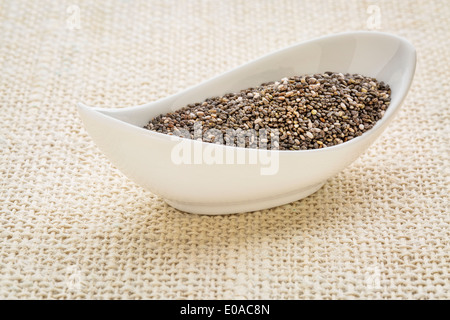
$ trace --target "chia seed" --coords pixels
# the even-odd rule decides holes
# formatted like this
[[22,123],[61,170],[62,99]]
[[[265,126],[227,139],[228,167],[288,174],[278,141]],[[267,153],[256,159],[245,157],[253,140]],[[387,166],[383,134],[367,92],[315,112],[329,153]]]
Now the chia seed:
[[[391,91],[389,85],[372,78],[357,74],[326,72],[322,74],[296,76],[262,84],[256,87],[242,90],[236,93],[228,93],[222,96],[208,98],[202,102],[190,104],[176,111],[158,116],[151,120],[144,128],[168,135],[178,135],[181,129],[189,133],[191,139],[198,139],[199,135],[194,133],[194,124],[201,124],[203,142],[222,143],[221,139],[217,139],[217,135],[204,135],[206,131],[213,129],[225,136],[228,130],[255,130],[259,140],[259,129],[279,130],[280,136],[274,145],[280,150],[302,150],[323,148],[343,143],[361,135],[372,128],[383,116],[389,106]],[[246,147],[255,148],[255,142],[247,139]],[[269,143],[272,135],[266,136]]]

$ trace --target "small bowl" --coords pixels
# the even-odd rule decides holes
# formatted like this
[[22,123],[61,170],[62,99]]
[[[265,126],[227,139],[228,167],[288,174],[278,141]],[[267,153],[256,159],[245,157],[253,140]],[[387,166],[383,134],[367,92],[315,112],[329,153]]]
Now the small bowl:
[[[374,32],[352,32],[322,37],[295,45],[267,55],[176,94],[148,104],[120,109],[93,108],[79,103],[79,112],[86,129],[100,149],[125,175],[143,187],[164,198],[169,205],[186,212],[201,214],[223,214],[255,211],[288,203],[305,197],[317,191],[324,183],[351,163],[374,142],[397,113],[410,87],[415,72],[416,56],[414,47],[405,39],[389,34]],[[360,136],[341,144],[320,149],[295,151],[262,150],[212,144],[158,133],[142,128],[149,120],[158,115],[177,110],[191,103],[203,101],[207,98],[256,86],[262,83],[296,75],[322,73],[327,71],[346,73],[357,73],[383,81],[391,87],[391,103],[382,119],[372,128]],[[211,162],[207,155],[234,154],[233,160]],[[187,161],[180,161],[180,148],[190,148],[194,154]],[[238,161],[237,154],[242,157]]]

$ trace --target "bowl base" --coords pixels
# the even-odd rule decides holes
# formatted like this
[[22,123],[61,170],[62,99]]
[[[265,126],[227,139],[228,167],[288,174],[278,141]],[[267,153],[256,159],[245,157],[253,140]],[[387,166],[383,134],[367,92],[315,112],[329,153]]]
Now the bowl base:
[[231,203],[194,203],[173,201],[165,199],[166,203],[175,208],[182,211],[195,214],[216,215],[239,213],[247,212],[271,208],[299,200],[308,196],[316,192],[323,186],[325,182],[321,182],[321,183],[310,186],[283,194],[272,197],[261,199]]

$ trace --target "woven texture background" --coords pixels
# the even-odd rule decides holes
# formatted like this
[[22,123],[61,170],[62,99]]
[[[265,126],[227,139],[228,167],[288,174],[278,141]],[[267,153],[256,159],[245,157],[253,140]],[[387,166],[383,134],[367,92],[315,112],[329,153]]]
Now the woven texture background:
[[[310,298],[338,299],[369,298],[420,299],[450,299],[449,160],[450,96],[449,77],[450,6],[447,1],[139,1],[3,1],[0,7],[0,298],[101,299],[186,299],[224,299],[245,298],[287,299]],[[184,213],[170,207],[159,197],[144,190],[123,176],[96,147],[83,128],[76,109],[78,100],[90,105],[119,108],[154,101],[272,51],[315,37],[343,31],[368,30],[378,9],[381,13],[378,30],[395,33],[410,40],[417,47],[418,61],[415,79],[401,112],[379,139],[363,156],[308,198],[273,209],[229,216],[200,216]]]

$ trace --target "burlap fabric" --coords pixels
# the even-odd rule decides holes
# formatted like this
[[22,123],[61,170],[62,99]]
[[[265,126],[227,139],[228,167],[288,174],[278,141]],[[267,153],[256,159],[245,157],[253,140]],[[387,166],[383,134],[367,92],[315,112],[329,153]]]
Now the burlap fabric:
[[[398,299],[450,299],[449,261],[450,257],[449,202],[449,70],[450,7],[447,1],[116,1],[4,1],[0,2],[0,286],[0,298],[44,299],[186,299],[296,299],[300,298],[343,299],[389,298]],[[199,216],[180,212],[170,207],[160,198],[136,185],[121,174],[96,147],[83,128],[76,109],[78,100],[90,105],[119,108],[154,101],[272,51],[315,37],[345,31],[370,29],[390,32],[408,38],[417,47],[418,63],[414,83],[400,113],[374,145],[353,164],[331,180],[319,191],[306,199],[276,208],[252,213],[223,216]]]

